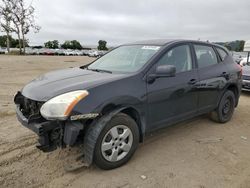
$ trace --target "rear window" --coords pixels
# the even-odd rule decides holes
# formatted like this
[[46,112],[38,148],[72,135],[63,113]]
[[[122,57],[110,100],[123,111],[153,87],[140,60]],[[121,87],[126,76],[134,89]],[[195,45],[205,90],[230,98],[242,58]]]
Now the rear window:
[[198,67],[200,68],[205,67],[219,63],[218,62],[217,56],[216,54],[212,47],[203,45],[194,45],[196,55],[198,63]]
[[228,55],[226,51],[220,48],[216,48],[223,62],[227,56]]

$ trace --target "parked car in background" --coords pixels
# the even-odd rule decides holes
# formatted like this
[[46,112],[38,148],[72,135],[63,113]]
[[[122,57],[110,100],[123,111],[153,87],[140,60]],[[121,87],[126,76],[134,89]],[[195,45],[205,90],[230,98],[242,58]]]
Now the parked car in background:
[[232,56],[234,60],[237,64],[241,64],[240,63],[242,59],[242,58],[241,54],[240,54],[233,52],[232,51]]
[[38,148],[45,152],[51,152],[58,147],[73,146],[80,142],[83,146],[84,160],[88,166],[93,162],[102,169],[112,169],[123,165],[130,160],[137,148],[139,143],[143,141],[146,135],[153,131],[200,115],[209,113],[212,120],[221,123],[228,122],[231,118],[235,108],[238,104],[241,89],[242,77],[242,67],[235,63],[229,52],[221,46],[200,41],[180,40],[154,40],[152,41],[144,41],[122,45],[89,64],[81,67],[72,68],[51,72],[41,76],[27,84],[21,91],[17,92],[14,101],[16,105],[17,118],[23,125],[36,133],[39,137],[39,144]]
[[98,51],[100,57],[101,56],[102,56],[106,54],[108,52],[106,51]]
[[250,91],[250,62],[248,63],[246,63],[242,68],[243,73],[242,78],[243,82],[242,80],[242,90],[249,91]]
[[7,54],[7,49],[5,48],[0,48],[0,54]]
[[39,55],[45,55],[46,53],[46,49],[42,48],[43,49],[39,49],[38,54]]
[[74,56],[75,54],[76,53],[72,50],[69,49],[65,50],[65,55],[70,56]]
[[26,55],[32,55],[33,53],[33,49],[31,48],[25,48]]
[[39,50],[40,49],[32,49],[32,50],[29,55],[37,55]]
[[53,49],[45,49],[44,54],[44,55],[48,55],[51,56],[55,55],[55,50]]
[[82,50],[84,56],[88,56],[88,54],[89,50]]
[[[45,55],[54,56],[52,55],[61,56],[83,56],[98,57],[103,55],[107,52],[105,51],[87,50],[81,50],[63,49],[57,49],[41,48],[37,49],[39,48],[26,47],[25,52],[26,50],[26,55]],[[7,49],[5,48],[0,48],[0,54],[4,54],[7,53]],[[15,48],[11,48],[10,51],[19,51],[19,49]]]
[[88,56],[91,57],[98,57],[99,55],[98,51],[94,50],[92,50],[88,52]]
[[242,66],[244,66],[248,64],[250,61],[250,59],[248,60],[249,62],[247,62],[247,57],[243,57],[245,58],[242,58],[239,64]]
[[246,58],[244,58],[241,62],[242,66],[247,65],[249,65],[250,63],[250,40],[249,40],[245,42],[244,47],[244,52],[247,53]]

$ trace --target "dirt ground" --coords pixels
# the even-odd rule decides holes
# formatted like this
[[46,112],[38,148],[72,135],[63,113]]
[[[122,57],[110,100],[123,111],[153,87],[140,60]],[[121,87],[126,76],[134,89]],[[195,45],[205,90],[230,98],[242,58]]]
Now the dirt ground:
[[216,188],[229,187],[250,188],[250,93],[242,93],[239,105],[235,112],[231,121],[223,125],[212,122],[204,116],[170,127],[153,134],[144,141],[140,146],[133,157],[128,164],[115,170],[107,171],[101,170],[94,166],[80,169],[74,172],[65,172],[64,167],[80,153],[81,149],[77,148],[61,150],[57,150],[51,153],[44,153],[36,149],[36,135],[20,125],[15,116],[15,107],[13,103],[13,97],[16,92],[22,88],[24,84],[41,74],[52,70],[86,64],[94,59],[86,57],[70,57],[22,56],[8,56],[2,55],[0,58],[0,187],[118,187],[122,188],[135,187],[155,187]]

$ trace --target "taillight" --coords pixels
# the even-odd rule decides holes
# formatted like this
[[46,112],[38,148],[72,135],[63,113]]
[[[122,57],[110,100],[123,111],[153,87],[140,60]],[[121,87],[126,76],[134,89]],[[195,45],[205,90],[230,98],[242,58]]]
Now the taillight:
[[242,76],[242,66],[238,64],[236,65],[240,68],[239,77],[240,79]]

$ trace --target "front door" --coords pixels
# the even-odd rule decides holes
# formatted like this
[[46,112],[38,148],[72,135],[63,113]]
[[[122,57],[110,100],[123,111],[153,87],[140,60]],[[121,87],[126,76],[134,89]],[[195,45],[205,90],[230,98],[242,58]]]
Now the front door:
[[194,66],[193,59],[191,53],[190,45],[186,44],[182,44],[174,47],[167,51],[153,67],[149,74],[154,74],[155,68],[159,65],[174,65],[176,68],[176,75],[173,77],[162,77],[158,78],[152,83],[147,83],[148,114],[148,125],[151,130],[166,126],[169,124],[180,121],[189,117],[196,113],[197,109],[198,101],[198,95],[196,91],[194,86],[198,79],[197,70],[193,68]]

